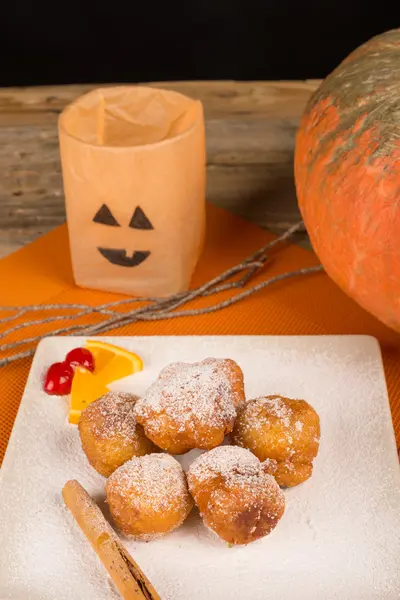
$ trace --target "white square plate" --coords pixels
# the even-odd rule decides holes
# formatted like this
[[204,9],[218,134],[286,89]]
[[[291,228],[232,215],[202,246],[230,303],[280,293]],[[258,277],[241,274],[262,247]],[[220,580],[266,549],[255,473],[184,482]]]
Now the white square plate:
[[[128,548],[164,600],[398,600],[400,594],[400,473],[379,346],[373,338],[361,336],[295,337],[157,337],[103,338],[139,353],[145,360],[144,372],[114,384],[113,388],[141,393],[165,365],[175,360],[196,361],[209,356],[234,358],[244,370],[247,398],[274,393],[305,399],[315,407],[321,418],[321,443],[312,478],[301,486],[285,491],[287,502],[285,515],[271,535],[246,547],[229,547],[204,527],[195,511],[180,529],[161,539],[149,543],[127,542]],[[46,395],[42,390],[41,378],[49,363],[62,359],[68,350],[83,343],[83,338],[49,338],[41,343],[36,354],[1,473],[0,486],[0,600],[116,600],[119,596],[100,562],[62,502],[60,491],[67,479],[78,479],[99,502],[104,496],[104,479],[89,466],[80,446],[77,428],[67,423],[67,406],[63,399]],[[180,458],[185,468],[193,457],[193,452]]]

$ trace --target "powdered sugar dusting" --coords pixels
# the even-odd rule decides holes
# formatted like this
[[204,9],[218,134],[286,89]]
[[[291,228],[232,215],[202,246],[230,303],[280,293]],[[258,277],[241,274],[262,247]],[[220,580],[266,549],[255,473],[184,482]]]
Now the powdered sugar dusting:
[[[291,425],[291,420],[293,417],[293,411],[284,399],[279,396],[270,396],[266,397],[259,397],[249,400],[242,408],[245,414],[245,420],[240,421],[240,431],[256,430],[268,427],[271,421],[271,416],[274,420],[278,420],[284,427],[289,429]],[[235,441],[241,446],[242,442],[239,435]]]
[[278,396],[268,396],[266,397],[256,398],[255,401],[260,403],[267,409],[268,413],[277,418],[282,420],[283,424],[288,427],[290,424],[290,418],[293,413],[292,409],[290,408],[282,397]]
[[235,487],[247,487],[255,493],[257,493],[259,488],[271,485],[275,488],[277,487],[274,479],[264,469],[257,457],[248,450],[237,446],[221,446],[203,454],[194,461],[190,467],[188,473],[188,479],[189,483],[195,479],[200,484],[216,476],[222,477],[225,485]]
[[256,456],[246,449],[233,446],[227,445],[216,448],[201,455],[194,461],[190,467],[189,472],[190,476],[194,476],[199,480],[203,480],[217,474],[225,478],[246,476],[247,475],[253,475],[259,471],[260,463]]
[[225,428],[230,423],[233,427],[233,422],[236,416],[237,393],[231,378],[231,370],[227,361],[210,358],[198,363],[174,363],[163,369],[155,383],[148,390],[136,404],[136,414],[146,428],[157,430],[166,423],[159,415],[165,415],[169,423],[173,424],[177,433],[190,432],[196,440],[200,428]]
[[137,401],[138,397],[132,394],[119,392],[109,392],[88,406],[85,410],[83,414],[86,418],[96,415],[96,419],[92,419],[92,431],[95,436],[102,439],[111,439],[116,436],[123,437],[130,441],[135,437],[137,424],[136,421],[136,416],[134,408]]

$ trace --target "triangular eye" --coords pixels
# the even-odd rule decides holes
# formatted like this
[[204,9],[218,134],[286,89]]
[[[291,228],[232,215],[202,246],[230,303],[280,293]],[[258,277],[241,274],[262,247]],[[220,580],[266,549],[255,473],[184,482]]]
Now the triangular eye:
[[129,227],[137,229],[151,230],[154,229],[153,226],[143,211],[140,207],[136,207],[134,213],[130,222]]
[[92,222],[103,224],[110,226],[115,226],[120,227],[119,223],[115,219],[107,205],[103,204],[94,217]]

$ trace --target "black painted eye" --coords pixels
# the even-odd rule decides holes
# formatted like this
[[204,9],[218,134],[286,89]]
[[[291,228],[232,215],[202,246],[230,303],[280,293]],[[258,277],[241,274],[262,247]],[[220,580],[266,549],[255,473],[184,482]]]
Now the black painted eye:
[[151,230],[154,229],[152,224],[143,211],[140,207],[136,207],[134,213],[130,222],[129,227],[137,229]]
[[113,215],[107,205],[103,204],[94,217],[92,222],[103,224],[110,226],[118,227],[120,226]]

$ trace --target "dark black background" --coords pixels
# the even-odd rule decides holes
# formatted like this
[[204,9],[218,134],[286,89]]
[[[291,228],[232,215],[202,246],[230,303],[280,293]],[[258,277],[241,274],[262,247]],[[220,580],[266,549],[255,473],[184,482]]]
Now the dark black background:
[[0,86],[92,82],[136,82],[168,80],[231,79],[243,80],[272,79],[300,79],[324,77],[353,49],[374,35],[400,25],[400,8],[392,8],[386,0],[369,5],[365,2],[320,2],[310,3],[292,0],[241,0],[237,2],[225,0],[138,1],[97,3],[21,1],[12,2],[1,2],[0,37]]

